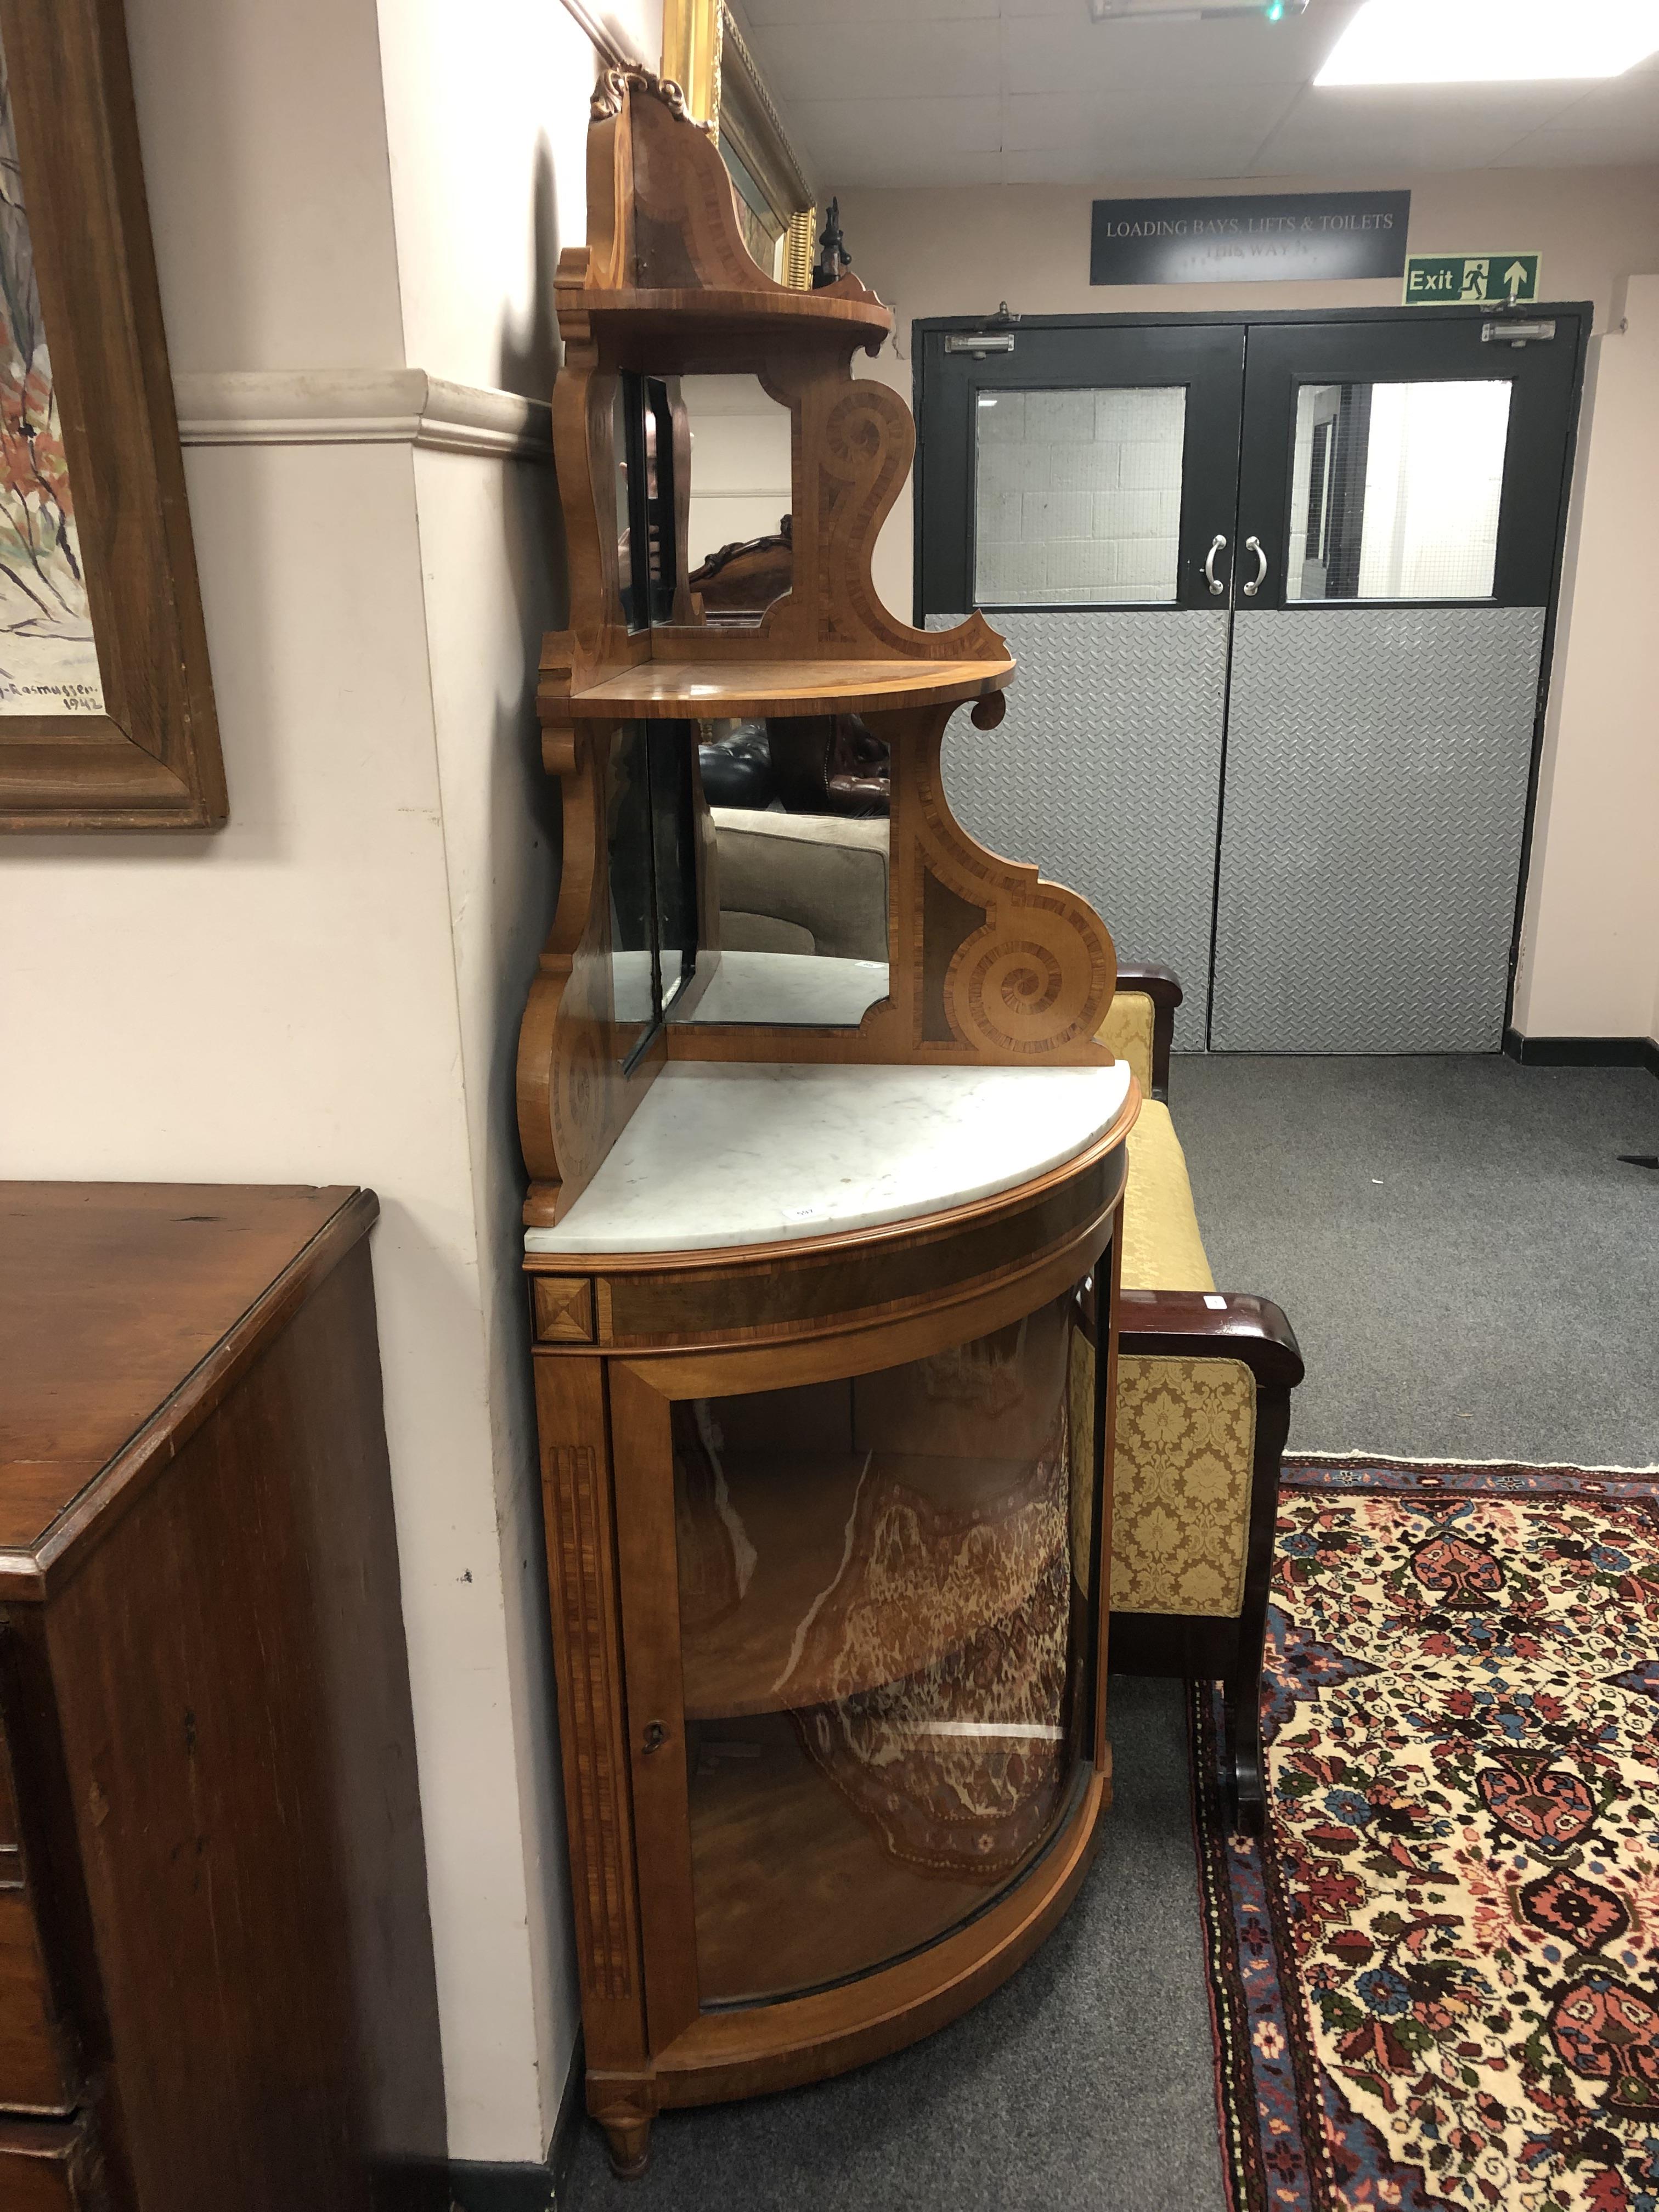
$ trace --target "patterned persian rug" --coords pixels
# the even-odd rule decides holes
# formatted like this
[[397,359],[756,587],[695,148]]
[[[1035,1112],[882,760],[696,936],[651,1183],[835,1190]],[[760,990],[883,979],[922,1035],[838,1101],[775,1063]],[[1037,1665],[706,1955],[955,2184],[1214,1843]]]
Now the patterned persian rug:
[[1272,1820],[1264,1844],[1229,1836],[1215,1773],[1219,1699],[1206,1687],[1194,1699],[1197,1824],[1226,2166],[1234,2212],[1335,2212],[1498,2207],[1507,2212],[1659,2212],[1659,1474],[1300,1462],[1285,1468],[1264,1704]]

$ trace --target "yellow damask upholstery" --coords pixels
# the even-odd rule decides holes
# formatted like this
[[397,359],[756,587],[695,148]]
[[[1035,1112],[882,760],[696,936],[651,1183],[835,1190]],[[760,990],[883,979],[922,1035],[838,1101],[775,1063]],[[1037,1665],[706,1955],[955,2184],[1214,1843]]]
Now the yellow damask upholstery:
[[1115,995],[1103,1024],[1097,1033],[1098,1041],[1110,1048],[1115,1059],[1127,1062],[1145,1098],[1151,1098],[1153,1085],[1152,1062],[1155,1008],[1152,1000],[1145,992],[1121,991]]
[[[1110,1606],[1124,1613],[1233,1618],[1243,1609],[1255,1449],[1255,1382],[1248,1366],[1228,1358],[1124,1355],[1119,1357]],[[1143,992],[1117,994],[1099,1037],[1131,1066],[1144,1095],[1139,1117],[1128,1141],[1129,1170],[1122,1215],[1122,1281],[1125,1288],[1212,1292],[1215,1287],[1196,1218],[1186,1161],[1167,1106],[1151,1097],[1154,1004]]]
[[1214,1291],[1215,1285],[1204,1249],[1194,1209],[1185,1158],[1167,1106],[1147,1097],[1127,1141],[1128,1165],[1122,1221],[1122,1282],[1127,1288]]
[[1110,1603],[1115,1611],[1235,1618],[1243,1604],[1255,1423],[1255,1382],[1249,1368],[1230,1358],[1121,1355],[1118,1376]]

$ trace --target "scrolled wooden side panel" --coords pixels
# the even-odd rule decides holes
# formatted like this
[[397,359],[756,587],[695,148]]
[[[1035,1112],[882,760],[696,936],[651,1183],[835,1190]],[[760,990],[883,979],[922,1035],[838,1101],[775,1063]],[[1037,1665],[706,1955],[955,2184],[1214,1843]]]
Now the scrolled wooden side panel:
[[[971,839],[952,815],[943,788],[940,750],[951,710],[933,708],[870,719],[895,745],[892,835],[896,921],[910,941],[914,969],[924,981],[912,1020],[918,1057],[934,1057],[945,1045],[924,1035],[928,978],[935,984],[950,1038],[980,1058],[1006,1064],[1037,1060],[1094,1065],[1113,1057],[1096,1039],[1115,988],[1115,954],[1109,932],[1086,902],[1073,892],[1042,879],[1035,866],[1000,859]],[[978,927],[963,927],[971,909],[985,916]],[[929,896],[930,881],[949,896]]]
[[544,758],[562,775],[563,809],[562,862],[557,904],[520,1026],[517,1069],[518,1115],[521,1147],[532,1181],[523,1213],[526,1223],[545,1224],[562,1218],[596,1172],[666,1055],[660,1035],[639,1065],[626,1073],[614,1013],[605,832],[611,723],[562,725],[553,720],[544,724]]
[[[868,1009],[857,1030],[687,1025],[672,1032],[669,1050],[674,1060],[880,1064],[1096,1066],[1115,1057],[1097,1037],[1115,989],[1116,962],[1111,935],[1086,900],[1042,878],[1036,867],[1001,858],[976,843],[954,818],[942,788],[939,751],[952,707],[936,706],[866,713],[866,723],[891,747],[888,996]],[[982,727],[999,720],[994,696],[974,710]]]
[[852,658],[893,654],[926,662],[1000,658],[1006,643],[977,610],[949,632],[919,631],[893,616],[877,594],[872,578],[872,554],[880,530],[908,478],[915,443],[914,419],[902,397],[878,380],[851,376],[852,340],[842,339],[838,348],[769,358],[759,378],[769,396],[791,410],[793,481],[791,589],[768,609],[755,635],[770,653]]

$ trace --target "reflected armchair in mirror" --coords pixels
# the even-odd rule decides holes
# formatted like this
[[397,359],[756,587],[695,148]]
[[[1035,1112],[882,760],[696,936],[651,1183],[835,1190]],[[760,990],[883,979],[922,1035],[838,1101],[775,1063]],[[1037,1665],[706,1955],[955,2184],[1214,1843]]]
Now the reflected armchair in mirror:
[[788,591],[791,568],[791,516],[784,514],[776,532],[750,539],[727,543],[706,557],[690,576],[690,588],[701,601],[706,619],[712,624],[753,625],[768,605]]

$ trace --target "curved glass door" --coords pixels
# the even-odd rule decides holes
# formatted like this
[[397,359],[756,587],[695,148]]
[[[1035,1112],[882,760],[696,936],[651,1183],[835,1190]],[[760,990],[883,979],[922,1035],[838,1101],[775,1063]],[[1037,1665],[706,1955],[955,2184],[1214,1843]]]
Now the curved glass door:
[[1070,1294],[996,1334],[908,1364],[837,1382],[674,1405],[675,1504],[699,1995],[704,2007],[796,1995],[886,1964],[978,1913],[1037,1856],[1062,1820],[1091,1738],[1097,1601],[1092,1561],[1100,1460],[1092,1364]]

